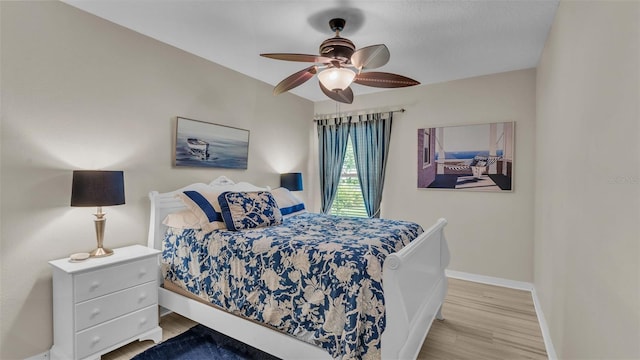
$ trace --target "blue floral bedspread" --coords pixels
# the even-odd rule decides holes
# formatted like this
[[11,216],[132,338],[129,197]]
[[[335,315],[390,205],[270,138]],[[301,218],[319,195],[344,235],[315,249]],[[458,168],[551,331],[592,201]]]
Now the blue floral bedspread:
[[235,314],[267,324],[307,342],[323,347],[335,358],[350,359],[379,359],[381,335],[385,327],[384,299],[382,289],[382,265],[387,255],[398,251],[424,231],[418,224],[403,221],[339,217],[307,213],[284,219],[283,224],[264,228],[238,231],[216,230],[210,233],[197,230],[168,229],[165,236],[162,263],[165,278],[204,299]]

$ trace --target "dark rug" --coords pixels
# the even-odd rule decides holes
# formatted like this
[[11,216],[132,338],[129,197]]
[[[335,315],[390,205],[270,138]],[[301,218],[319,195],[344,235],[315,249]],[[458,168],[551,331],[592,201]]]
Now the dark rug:
[[256,359],[265,360],[279,360],[279,358],[275,357],[213,330],[201,325],[197,325],[175,337],[169,339],[135,356],[132,360],[219,360],[217,359],[232,360]]

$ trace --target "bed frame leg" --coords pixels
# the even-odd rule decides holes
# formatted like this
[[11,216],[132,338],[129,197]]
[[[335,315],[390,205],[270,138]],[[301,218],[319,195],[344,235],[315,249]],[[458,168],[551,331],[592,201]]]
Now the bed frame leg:
[[436,319],[438,320],[442,320],[440,321],[444,320],[444,317],[442,313],[442,306],[441,304],[436,314]]

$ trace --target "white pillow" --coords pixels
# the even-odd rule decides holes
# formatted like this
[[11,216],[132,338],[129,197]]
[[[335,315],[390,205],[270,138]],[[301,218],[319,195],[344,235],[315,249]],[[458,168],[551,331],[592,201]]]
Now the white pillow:
[[163,221],[163,224],[169,227],[181,229],[201,229],[200,219],[193,211],[189,210],[184,210],[174,213],[168,214]]
[[281,187],[271,190],[271,192],[277,203],[283,218],[287,218],[296,215],[307,212],[304,204],[302,200],[297,197],[286,188]]
[[185,205],[197,218],[202,230],[206,232],[210,232],[217,229],[226,228],[221,214],[221,210],[218,201],[219,192],[213,191],[206,191],[186,190],[176,195],[182,200]]

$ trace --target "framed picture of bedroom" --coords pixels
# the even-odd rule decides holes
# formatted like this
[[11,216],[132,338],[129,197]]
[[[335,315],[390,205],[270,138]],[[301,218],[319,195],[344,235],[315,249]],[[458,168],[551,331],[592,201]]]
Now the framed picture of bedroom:
[[418,188],[500,192],[513,190],[514,142],[514,122],[499,122],[493,123],[423,128],[417,130],[417,162]]
[[175,138],[174,161],[174,166],[224,168],[233,169],[247,169],[248,161],[249,137],[249,130],[242,129],[196,120],[181,117],[177,117]]

